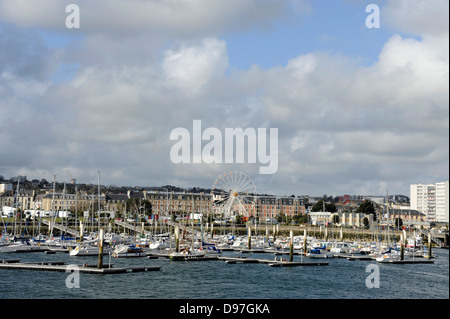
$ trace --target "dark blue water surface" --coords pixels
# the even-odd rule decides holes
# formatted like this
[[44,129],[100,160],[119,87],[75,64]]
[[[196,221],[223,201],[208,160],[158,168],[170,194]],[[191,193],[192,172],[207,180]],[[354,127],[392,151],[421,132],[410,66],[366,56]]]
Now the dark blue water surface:
[[[448,249],[435,249],[436,258],[434,264],[379,264],[374,261],[349,260],[342,258],[337,258],[320,261],[330,263],[326,266],[273,268],[265,264],[228,264],[223,261],[205,261],[197,262],[171,261],[167,259],[129,258],[110,258],[115,267],[148,265],[161,266],[160,271],[104,275],[80,273],[79,288],[68,288],[65,283],[70,273],[58,272],[13,270],[0,270],[0,299],[158,299],[326,299],[449,299],[449,260]],[[66,264],[96,264],[97,257],[73,257],[63,253],[52,255],[39,252],[32,253],[8,253],[0,254],[0,259],[19,259],[23,262],[30,261],[66,261]],[[371,264],[377,265],[379,272],[379,288],[369,288],[366,284],[366,278],[372,274],[367,268]],[[268,258],[273,259],[273,255],[251,253],[244,256],[251,258]],[[235,252],[225,252],[224,255],[243,255]],[[295,256],[293,261],[300,261],[301,257]],[[108,263],[109,258],[105,256],[104,263]]]

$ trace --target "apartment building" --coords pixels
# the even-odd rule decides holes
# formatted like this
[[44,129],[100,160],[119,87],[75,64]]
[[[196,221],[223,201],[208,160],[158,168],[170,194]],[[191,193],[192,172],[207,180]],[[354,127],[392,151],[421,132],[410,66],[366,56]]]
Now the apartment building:
[[436,221],[443,222],[449,222],[449,181],[446,181],[442,182],[436,183],[435,190],[436,204],[436,208],[435,212],[436,216]]
[[410,208],[425,214],[427,221],[434,222],[449,222],[449,181],[445,181],[434,184],[410,184]]

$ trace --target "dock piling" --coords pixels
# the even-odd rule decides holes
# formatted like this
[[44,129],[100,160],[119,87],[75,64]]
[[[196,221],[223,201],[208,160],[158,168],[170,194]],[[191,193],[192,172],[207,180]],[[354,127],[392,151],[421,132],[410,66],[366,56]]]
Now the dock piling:
[[400,260],[404,260],[404,243],[403,234],[401,234],[400,243]]
[[99,248],[98,259],[98,269],[102,269],[103,267],[103,247],[104,233],[104,229],[102,228],[100,228],[99,235],[98,250]]
[[289,258],[289,262],[293,262],[293,230],[290,230],[290,247]]
[[431,234],[431,230],[430,233],[428,236],[428,253],[427,258],[432,258],[432,249]]
[[84,233],[84,226],[82,221],[80,219],[80,241],[83,241]]
[[179,252],[179,228],[177,225],[175,228],[175,251],[178,252]]
[[306,257],[307,249],[307,232],[305,227],[304,232],[303,248],[303,252]]

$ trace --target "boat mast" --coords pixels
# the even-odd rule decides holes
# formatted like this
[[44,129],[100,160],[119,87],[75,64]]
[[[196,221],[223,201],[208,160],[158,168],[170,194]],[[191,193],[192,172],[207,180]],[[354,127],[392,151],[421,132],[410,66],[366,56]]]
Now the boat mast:
[[19,202],[18,204],[19,198],[19,179],[18,177],[17,184],[17,185],[15,197],[15,206],[16,210],[14,216],[14,237],[16,237],[17,229],[17,215],[19,211]]
[[389,212],[389,203],[388,190],[386,190],[386,207],[387,225],[387,231],[386,229],[387,238],[388,246],[387,244],[388,250],[390,247],[390,237],[389,230],[390,226],[389,219],[390,219]]
[[53,186],[52,206],[52,212],[50,228],[50,237],[53,237],[53,228],[55,221],[55,191],[56,175],[54,175]]
[[[64,221],[64,214],[67,214],[67,203],[65,194],[66,190],[66,184],[64,181],[63,192],[63,201],[64,213],[61,214],[61,223],[62,227],[64,224],[63,219]],[[64,233],[64,227],[61,231],[61,240],[63,239]],[[66,220],[68,223],[67,219],[66,217]]]
[[100,228],[100,171],[98,171],[98,231]]

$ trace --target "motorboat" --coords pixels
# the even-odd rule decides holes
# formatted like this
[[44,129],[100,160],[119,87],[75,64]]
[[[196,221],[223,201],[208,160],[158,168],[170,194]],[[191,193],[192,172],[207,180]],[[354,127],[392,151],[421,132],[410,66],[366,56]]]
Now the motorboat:
[[399,251],[396,250],[389,247],[390,248],[386,251],[382,253],[375,256],[375,260],[378,262],[382,263],[386,263],[395,261],[399,261],[401,258]]
[[202,246],[199,249],[200,252],[205,252],[207,256],[208,255],[219,255],[223,252],[218,248],[217,248],[215,244],[213,244],[202,242]]
[[306,253],[306,257],[312,258],[315,259],[325,259],[334,258],[334,254],[333,253],[329,253],[324,249],[316,248],[312,248],[309,253]]
[[183,248],[185,249],[182,249],[178,252],[173,252],[169,254],[169,258],[174,261],[183,261],[189,259],[205,258],[206,252],[198,250],[194,250],[187,248]]

